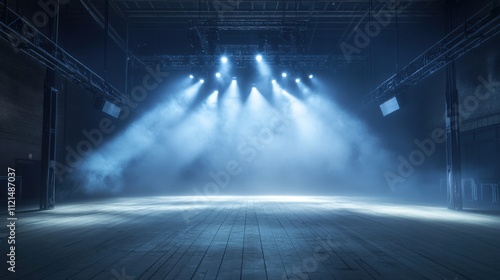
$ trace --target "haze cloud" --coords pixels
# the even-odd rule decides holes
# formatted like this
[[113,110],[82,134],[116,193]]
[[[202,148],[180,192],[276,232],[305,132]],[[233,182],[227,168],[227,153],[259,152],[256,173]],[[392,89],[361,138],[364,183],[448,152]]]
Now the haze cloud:
[[83,183],[87,193],[106,192],[159,193],[192,195],[207,192],[206,185],[210,183],[224,185],[216,190],[210,188],[207,194],[333,194],[340,192],[372,189],[385,190],[383,174],[388,163],[388,153],[384,151],[362,122],[340,108],[327,94],[302,86],[288,94],[276,85],[273,90],[252,90],[246,99],[235,83],[220,92],[214,92],[202,97],[203,87],[198,83],[171,96],[134,123],[121,135],[87,158],[80,171],[84,174]]

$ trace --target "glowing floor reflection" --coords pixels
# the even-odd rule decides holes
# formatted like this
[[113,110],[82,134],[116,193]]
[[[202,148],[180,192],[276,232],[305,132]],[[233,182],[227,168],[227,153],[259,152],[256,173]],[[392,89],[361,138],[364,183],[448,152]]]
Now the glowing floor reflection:
[[[288,196],[163,196],[128,198],[118,198],[102,203],[97,208],[92,202],[81,204],[62,204],[52,211],[42,213],[47,216],[64,214],[69,216],[74,215],[81,219],[83,215],[97,216],[126,214],[130,215],[144,215],[149,212],[157,214],[180,211],[189,211],[203,209],[209,209],[213,210],[219,208],[226,203],[259,203],[263,205],[274,203],[278,203],[299,211],[306,209],[313,211],[320,210],[325,214],[347,213],[358,214],[389,218],[393,217],[423,220],[445,221],[457,223],[472,223],[482,225],[500,225],[500,215],[487,215],[475,212],[447,210],[445,206],[428,206],[413,204],[399,204],[383,199],[379,200],[374,198],[331,196]],[[27,217],[23,220],[28,222],[37,220],[37,217]],[[48,219],[45,223],[51,223]]]
[[[300,196],[164,196],[160,197],[125,197],[73,203],[58,204],[55,210],[45,211],[22,212],[18,214],[16,237],[16,261],[19,271],[15,276],[24,279],[112,279],[118,270],[135,279],[420,279],[500,279],[500,234],[500,219],[499,215],[452,211],[440,206],[435,206],[395,203],[389,200],[362,197]],[[5,271],[0,271],[0,279],[8,279]]]

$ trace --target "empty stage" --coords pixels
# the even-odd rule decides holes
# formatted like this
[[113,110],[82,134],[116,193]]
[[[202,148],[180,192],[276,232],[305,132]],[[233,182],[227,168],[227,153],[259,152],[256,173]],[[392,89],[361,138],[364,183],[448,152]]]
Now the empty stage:
[[373,199],[349,197],[214,197],[209,199],[189,197],[144,197],[140,198],[124,198],[58,205],[55,210],[18,213],[16,232],[16,273],[8,272],[5,266],[7,247],[5,240],[6,232],[2,231],[2,261],[4,269],[0,273],[0,279],[118,279],[308,279],[422,279],[500,279],[500,219],[498,215],[451,211],[441,207],[394,204]]

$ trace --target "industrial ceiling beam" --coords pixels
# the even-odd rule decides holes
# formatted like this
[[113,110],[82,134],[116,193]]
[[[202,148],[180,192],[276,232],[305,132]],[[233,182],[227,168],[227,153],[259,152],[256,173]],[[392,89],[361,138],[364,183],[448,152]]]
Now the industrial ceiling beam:
[[397,73],[385,81],[362,99],[362,107],[365,108],[371,106],[380,104],[389,98],[395,96],[424,79],[445,66],[450,62],[458,58],[500,33],[500,7],[495,7],[494,3],[490,2],[489,4],[430,48],[411,62]]
[[[352,16],[361,17],[367,12],[371,0],[335,1],[316,0],[314,1],[256,1],[234,0],[221,0],[213,1],[209,0],[195,1],[136,1],[116,0],[115,3],[122,8],[123,12],[128,18],[147,17],[210,17],[214,18],[223,16],[224,19],[230,18],[281,17],[290,17],[288,18],[300,17],[304,19],[310,19],[316,17],[347,17]],[[427,17],[434,16],[442,10],[434,8],[440,6],[443,1],[437,0],[409,0],[405,1],[401,0],[397,2],[403,7],[412,7],[408,10],[404,9],[400,11],[401,18],[408,17]],[[386,1],[377,2],[375,7],[388,5]]]
[[307,22],[303,21],[287,20],[286,21],[280,20],[268,20],[264,21],[248,20],[234,20],[228,21],[206,20],[191,20],[190,23],[190,29],[208,29],[215,28],[218,30],[281,30],[284,28],[290,28],[300,30],[305,30],[307,26]]
[[[258,3],[261,5],[268,4],[266,5],[274,6],[269,3],[278,3],[280,4],[284,1],[280,0],[234,0],[234,2],[251,4],[252,3]],[[318,3],[324,3],[328,4],[337,3],[365,3],[365,4],[370,2],[370,0],[344,0],[340,1],[322,0],[317,0]],[[159,2],[167,2],[167,1],[161,1],[155,0],[157,1],[145,0],[113,0],[116,2],[132,3],[134,2],[138,3]],[[176,3],[180,5],[180,3],[189,4],[199,4],[200,0],[179,0],[180,1],[168,1],[168,5],[169,4]],[[410,3],[415,2],[415,0],[399,0],[399,3]],[[285,3],[293,5],[298,1],[292,0],[285,1]],[[418,2],[427,2],[429,3],[436,2],[436,0],[418,0]],[[216,2],[213,0],[202,0],[200,2]],[[303,4],[310,1],[301,1],[302,5]],[[231,2],[231,0],[227,0],[224,2]],[[225,0],[221,0],[222,3]]]
[[[343,55],[292,55],[284,54],[282,55],[266,55],[264,60],[269,67],[277,69],[292,69],[327,70],[353,68],[360,68],[365,67],[366,57],[362,56],[351,57],[352,59],[349,63]],[[140,58],[149,65],[160,65],[166,69],[179,70],[215,70],[220,64],[220,55],[158,55],[154,56],[144,56]],[[256,66],[255,53],[249,54],[237,54],[229,55],[229,59],[234,68],[246,68]]]
[[[278,19],[283,17],[293,19],[299,18],[303,19],[322,18],[335,18],[358,17],[363,17],[367,14],[365,10],[347,11],[313,11],[312,13],[309,11],[303,11],[291,12],[284,15],[278,11],[251,11],[233,10],[224,13],[224,19],[257,18],[271,18]],[[214,11],[182,10],[151,10],[125,10],[123,11],[127,18],[131,19],[136,18],[145,18],[149,17],[160,18],[166,17],[199,18],[217,18],[217,17]],[[404,12],[397,15],[403,18],[429,18],[435,16],[438,12],[418,11]]]
[[7,18],[2,17],[0,21],[0,37],[12,45],[16,51],[20,51],[30,56],[44,65],[56,71],[61,75],[81,87],[106,98],[116,103],[125,103],[124,95],[121,92],[68,53],[39,31],[26,20],[11,10],[7,8]]

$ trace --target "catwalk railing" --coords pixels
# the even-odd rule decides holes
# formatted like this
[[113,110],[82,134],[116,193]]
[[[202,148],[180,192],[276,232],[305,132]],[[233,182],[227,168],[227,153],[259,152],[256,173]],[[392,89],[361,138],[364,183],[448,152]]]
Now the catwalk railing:
[[452,61],[458,58],[496,35],[500,33],[500,7],[495,7],[493,2],[492,2],[451,32],[421,55],[416,58],[396,74],[385,81],[362,99],[362,107],[365,108],[374,105],[378,105],[390,97],[397,96],[400,92],[404,92],[407,88],[426,78]]
[[22,52],[30,56],[44,65],[56,71],[61,75],[69,80],[95,94],[100,95],[116,103],[125,103],[124,95],[121,92],[68,53],[46,36],[40,32],[25,18],[23,18],[11,10],[5,7],[0,3],[3,9],[3,13],[0,17],[0,37],[11,44],[15,52]]

